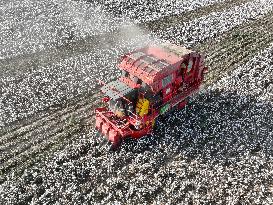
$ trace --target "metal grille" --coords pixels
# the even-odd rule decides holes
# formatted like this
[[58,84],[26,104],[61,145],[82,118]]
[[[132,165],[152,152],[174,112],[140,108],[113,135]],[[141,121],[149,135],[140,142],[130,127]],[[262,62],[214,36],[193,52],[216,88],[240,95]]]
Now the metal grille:
[[101,88],[101,91],[114,100],[115,100],[122,97],[131,92],[133,89],[129,87],[129,86],[122,82],[118,80],[114,81],[113,81],[105,85]]

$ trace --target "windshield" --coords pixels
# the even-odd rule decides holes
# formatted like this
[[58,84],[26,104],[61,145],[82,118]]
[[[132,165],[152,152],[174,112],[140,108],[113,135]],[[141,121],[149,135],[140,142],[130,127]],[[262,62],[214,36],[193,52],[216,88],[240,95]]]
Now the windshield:
[[132,103],[128,103],[128,102],[122,99],[115,100],[111,99],[109,102],[109,109],[119,117],[131,115],[135,112],[134,111],[133,104]]

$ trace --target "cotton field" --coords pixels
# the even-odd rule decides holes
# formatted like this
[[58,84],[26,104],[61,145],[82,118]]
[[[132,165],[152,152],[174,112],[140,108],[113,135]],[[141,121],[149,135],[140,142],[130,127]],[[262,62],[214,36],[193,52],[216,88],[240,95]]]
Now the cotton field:
[[[145,1],[87,1],[61,0],[39,1],[27,0],[21,1],[9,0],[0,3],[0,169],[0,204],[273,204],[273,50],[273,0],[216,0],[168,1],[152,3]],[[121,74],[116,65],[120,55],[145,45],[167,41],[203,52],[209,69],[200,92],[191,97],[189,104],[183,110],[177,110],[156,122],[156,128],[152,135],[137,140],[126,140],[118,152],[109,152],[106,145],[100,146],[94,127],[94,110],[99,102],[98,92],[99,88],[98,80],[109,82]]]

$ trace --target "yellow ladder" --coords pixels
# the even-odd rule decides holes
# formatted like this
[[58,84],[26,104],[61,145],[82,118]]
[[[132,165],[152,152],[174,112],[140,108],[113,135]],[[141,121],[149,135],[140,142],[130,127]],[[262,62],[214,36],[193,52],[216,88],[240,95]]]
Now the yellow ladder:
[[149,100],[148,100],[144,98],[139,98],[137,103],[136,106],[136,112],[139,116],[143,117],[146,113],[147,115],[149,111]]

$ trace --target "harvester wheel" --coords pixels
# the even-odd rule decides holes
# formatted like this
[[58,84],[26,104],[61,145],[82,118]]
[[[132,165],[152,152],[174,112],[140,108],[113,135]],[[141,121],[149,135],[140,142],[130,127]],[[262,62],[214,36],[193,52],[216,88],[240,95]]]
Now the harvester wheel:
[[94,145],[97,146],[99,145],[101,141],[102,133],[99,131],[97,131],[95,135],[94,141],[95,141]]
[[103,134],[99,131],[97,131],[95,135],[95,137],[99,137]]
[[116,151],[120,148],[122,141],[121,137],[119,137],[117,141],[112,143],[110,149],[110,151]]
[[153,119],[152,122],[152,128],[154,128],[155,127],[156,119]]
[[107,140],[100,131],[97,131],[96,135],[95,136],[95,146],[99,148],[100,150],[108,141]]
[[162,121],[163,117],[161,116],[159,116],[153,120],[152,128],[154,133],[156,130],[158,130],[159,126],[159,122],[157,121]]

